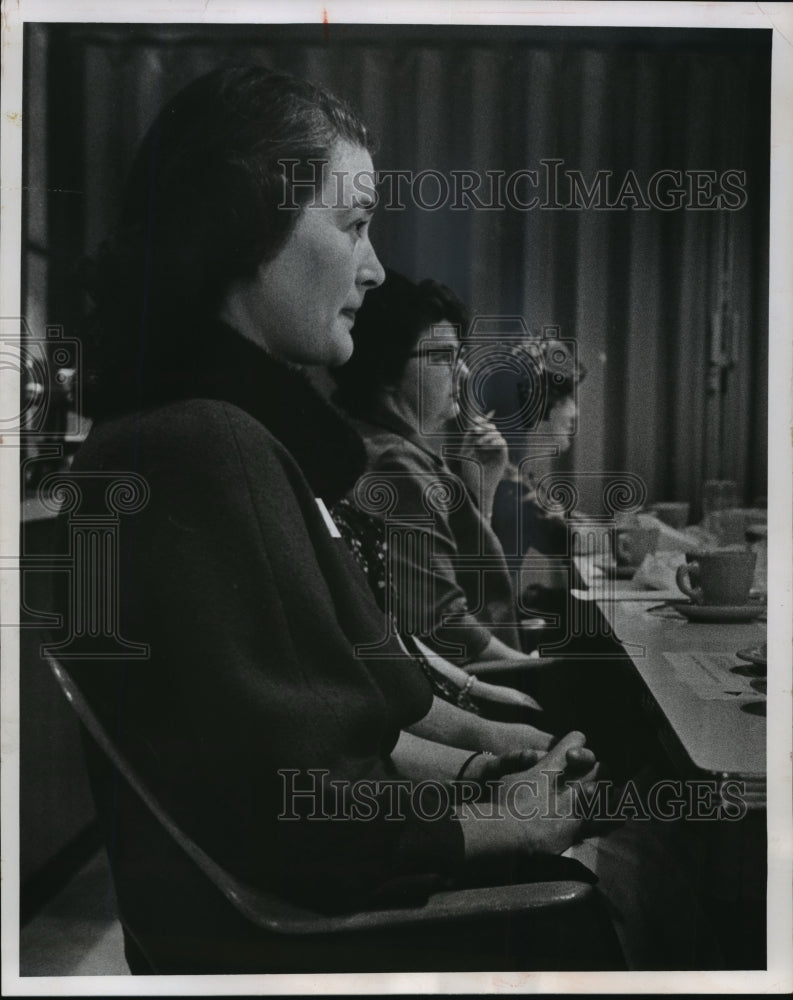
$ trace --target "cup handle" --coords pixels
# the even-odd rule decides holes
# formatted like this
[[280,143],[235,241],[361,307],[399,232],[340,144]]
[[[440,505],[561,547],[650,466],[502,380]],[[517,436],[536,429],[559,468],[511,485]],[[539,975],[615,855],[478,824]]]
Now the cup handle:
[[618,532],[616,535],[616,555],[618,559],[625,561],[630,561],[631,556],[629,536]]
[[[699,565],[696,561],[678,566],[676,573],[676,582],[679,589],[696,603],[702,603],[702,588],[693,586],[693,577],[699,575]],[[691,586],[686,583],[687,578]]]

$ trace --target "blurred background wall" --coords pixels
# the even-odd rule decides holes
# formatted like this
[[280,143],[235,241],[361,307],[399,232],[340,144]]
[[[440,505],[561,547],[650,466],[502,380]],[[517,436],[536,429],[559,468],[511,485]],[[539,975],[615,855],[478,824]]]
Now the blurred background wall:
[[[195,76],[221,64],[250,61],[306,76],[351,101],[379,137],[378,169],[442,172],[542,170],[541,160],[562,160],[559,171],[578,170],[590,186],[599,171],[611,171],[612,194],[633,170],[641,197],[657,170],[714,171],[719,181],[726,170],[745,171],[746,204],[739,210],[630,208],[454,210],[449,199],[436,210],[421,210],[408,196],[405,210],[379,212],[372,237],[383,262],[417,279],[432,275],[448,284],[479,314],[522,315],[531,327],[558,326],[562,337],[575,337],[590,373],[581,390],[581,427],[567,465],[580,470],[629,470],[645,478],[649,499],[690,499],[696,510],[703,478],[736,479],[745,504],[766,494],[767,348],[767,237],[770,94],[770,31],[299,25],[283,26],[27,25],[27,312],[35,333],[47,322],[76,328],[83,305],[69,282],[73,260],[104,238],[112,224],[133,150],[161,104]],[[422,189],[426,202],[441,200],[438,185],[428,178]],[[524,202],[532,194],[526,183],[515,190]],[[714,326],[724,331],[723,344],[713,342]]]

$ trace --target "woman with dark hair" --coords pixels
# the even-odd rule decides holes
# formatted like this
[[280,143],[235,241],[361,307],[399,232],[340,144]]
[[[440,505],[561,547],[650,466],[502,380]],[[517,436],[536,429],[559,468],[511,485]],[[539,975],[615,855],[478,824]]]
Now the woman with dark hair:
[[494,497],[492,523],[506,554],[510,556],[524,556],[530,548],[543,555],[566,556],[570,554],[567,522],[560,516],[544,508],[537,498],[538,469],[570,449],[577,425],[578,409],[577,388],[587,372],[585,366],[577,360],[566,345],[557,340],[536,338],[516,346],[511,353],[514,364],[501,366],[501,370],[483,383],[483,400],[495,425],[505,430],[509,459]]
[[[457,413],[456,386],[462,372],[461,337],[468,324],[463,305],[448,288],[430,279],[416,285],[397,272],[388,272],[385,283],[366,298],[352,331],[355,348],[351,361],[335,371],[339,401],[354,418],[368,450],[368,473],[356,492],[358,502],[366,504],[366,492],[385,487],[394,499],[387,517],[404,525],[410,536],[391,547],[391,575],[397,582],[397,622],[447,658],[468,666],[485,659],[522,660],[515,616],[512,582],[498,541],[469,491],[443,458],[443,437],[447,422]],[[477,559],[488,566],[485,572],[476,567]]]
[[[480,878],[483,864],[499,880],[519,875],[514,862],[563,852],[579,833],[569,778],[591,778],[595,762],[579,733],[564,738],[533,771],[524,769],[542,755],[530,748],[487,761],[472,736],[450,731],[447,745],[408,737],[405,730],[431,716],[435,704],[426,677],[385,628],[383,615],[327,511],[348,492],[364,469],[365,451],[353,429],[313,389],[299,366],[342,364],[352,352],[351,328],[365,296],[384,279],[368,236],[374,199],[369,134],[347,106],[309,84],[258,67],[217,70],[186,88],[159,114],[136,158],[117,231],[84,270],[96,306],[86,347],[93,428],[72,465],[83,510],[103,517],[110,485],[137,482],[145,501],[137,514],[117,514],[118,645],[129,653],[107,655],[91,629],[71,631],[68,667],[117,747],[184,834],[234,878],[317,911],[343,911],[422,899],[437,886]],[[132,970],[159,973],[336,970],[373,966],[342,937],[324,950],[316,940],[268,936],[238,913],[89,739],[87,753]],[[451,778],[465,770],[466,777],[503,777],[493,794],[514,796],[518,809],[490,818],[468,803],[455,811],[430,787],[421,812],[411,806],[394,814],[392,787],[429,777]],[[89,564],[81,581],[102,596],[108,581],[101,568]],[[400,967],[399,936],[381,961],[389,968]],[[65,621],[82,600],[76,583]],[[368,812],[355,797],[366,785]],[[542,819],[519,818],[535,805]]]

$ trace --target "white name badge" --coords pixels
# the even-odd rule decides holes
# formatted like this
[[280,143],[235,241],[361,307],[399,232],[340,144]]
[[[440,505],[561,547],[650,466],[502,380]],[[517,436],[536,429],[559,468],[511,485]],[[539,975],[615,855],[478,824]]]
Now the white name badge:
[[321,498],[315,497],[316,503],[332,538],[340,538],[342,537],[335,523]]

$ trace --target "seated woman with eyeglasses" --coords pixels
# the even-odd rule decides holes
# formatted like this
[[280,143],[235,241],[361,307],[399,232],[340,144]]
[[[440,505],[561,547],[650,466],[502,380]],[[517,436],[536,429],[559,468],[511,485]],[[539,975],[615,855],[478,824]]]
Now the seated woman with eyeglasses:
[[460,338],[468,325],[464,305],[447,287],[429,279],[417,285],[392,270],[382,285],[368,294],[351,332],[355,348],[350,362],[333,372],[338,386],[337,399],[350,414],[367,447],[368,473],[359,481],[354,498],[364,508],[382,513],[389,524],[391,572],[396,585],[396,618],[401,631],[417,636],[445,658],[464,665],[495,659],[523,661],[515,615],[513,585],[499,542],[475,498],[443,457],[446,425],[457,411],[456,382],[462,369]]

